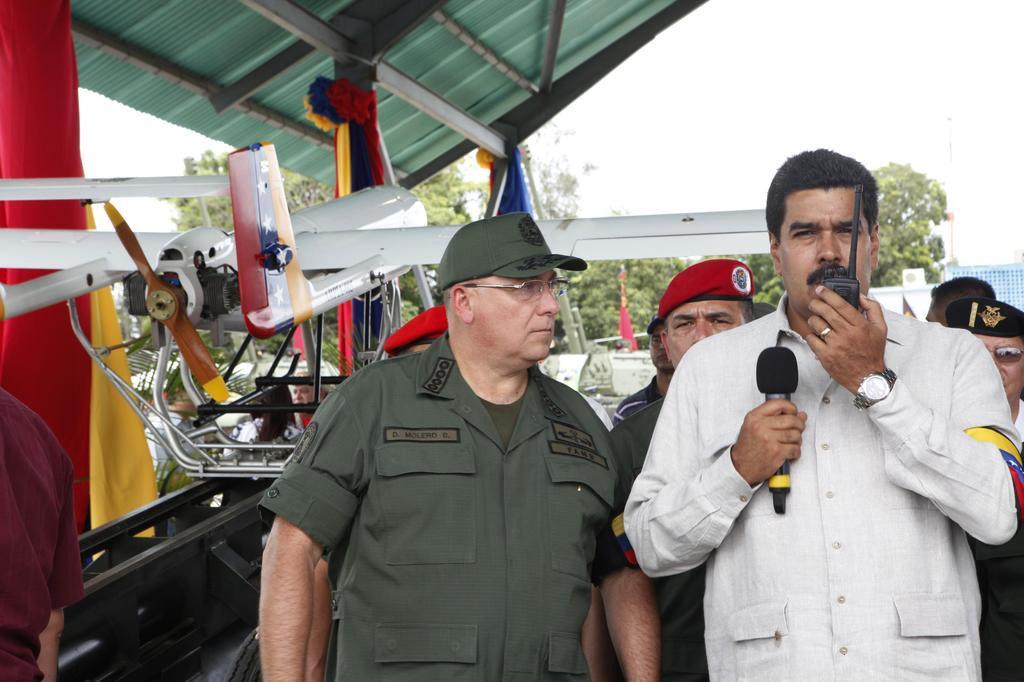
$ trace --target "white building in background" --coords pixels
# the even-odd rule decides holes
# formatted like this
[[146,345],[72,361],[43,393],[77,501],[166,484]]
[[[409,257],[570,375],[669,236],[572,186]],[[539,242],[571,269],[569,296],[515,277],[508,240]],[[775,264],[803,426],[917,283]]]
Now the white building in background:
[[[904,269],[902,286],[873,287],[870,292],[886,309],[902,314],[911,314],[918,319],[924,320],[930,305],[931,291],[937,283],[926,283],[924,269]],[[968,276],[979,278],[991,284],[995,290],[996,298],[1024,310],[1024,262],[1002,265],[957,266],[951,264],[944,269],[944,281],[957,277]]]
[[925,280],[925,272],[923,268],[903,269],[903,282],[902,286],[872,287],[869,293],[885,308],[899,314],[908,314],[921,320],[925,319],[930,305],[932,289],[937,283],[928,284]]

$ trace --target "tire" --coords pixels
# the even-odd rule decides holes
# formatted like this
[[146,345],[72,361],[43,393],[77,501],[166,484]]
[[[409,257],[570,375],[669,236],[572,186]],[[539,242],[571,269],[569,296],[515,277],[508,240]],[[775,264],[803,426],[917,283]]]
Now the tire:
[[226,678],[226,682],[258,682],[262,679],[261,675],[258,632],[258,628],[251,631],[240,646],[236,654],[229,674]]

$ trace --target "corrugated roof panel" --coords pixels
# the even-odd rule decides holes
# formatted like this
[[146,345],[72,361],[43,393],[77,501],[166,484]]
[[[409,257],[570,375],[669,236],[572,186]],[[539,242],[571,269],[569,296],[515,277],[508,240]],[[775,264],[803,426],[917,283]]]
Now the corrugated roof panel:
[[446,4],[446,12],[480,41],[536,84],[541,71],[547,35],[546,30],[550,12],[550,0],[534,0],[503,4],[481,3],[470,0],[454,0]]
[[194,96],[188,91],[156,75],[142,72],[139,68],[80,44],[76,49],[79,65],[81,86],[98,92],[140,110],[239,147],[260,140],[275,142],[280,159],[287,160],[286,167],[326,182],[333,182],[332,155],[329,149],[314,146],[292,134],[266,124],[237,110],[229,110],[217,115],[208,100]]
[[[238,2],[221,0],[76,0],[71,7],[74,19],[144,51],[162,58],[217,88],[229,85],[296,42],[288,32]],[[77,49],[81,85],[125,104],[239,147],[262,138],[274,141],[283,165],[326,182],[333,182],[333,159],[329,148],[265,122],[262,115],[250,115],[237,108],[216,114],[205,93],[197,94],[170,79],[80,44]],[[385,56],[396,67],[487,124],[501,117],[531,96],[432,18],[426,18]],[[541,72],[551,0],[449,0],[443,10],[502,59],[536,84]],[[689,5],[689,0],[568,0],[555,73],[557,79],[671,4]],[[434,162],[463,141],[460,135],[381,88],[378,92],[381,128],[396,167],[413,173]],[[317,140],[329,139],[304,120],[303,98],[310,82],[318,75],[333,77],[333,61],[324,55],[313,55],[265,83],[250,99],[311,131]],[[326,21],[355,0],[298,0],[301,5]],[[387,8],[374,6],[374,15]]]
[[560,57],[554,72],[556,79],[578,66],[633,29],[671,4],[671,0],[572,0],[567,3],[559,51]]

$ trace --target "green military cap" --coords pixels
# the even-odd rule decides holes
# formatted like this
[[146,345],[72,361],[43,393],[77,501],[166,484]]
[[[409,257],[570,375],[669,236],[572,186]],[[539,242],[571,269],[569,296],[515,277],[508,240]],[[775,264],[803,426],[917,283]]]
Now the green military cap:
[[502,215],[469,223],[458,230],[447,245],[438,268],[439,287],[444,290],[458,283],[491,275],[527,279],[547,272],[557,267],[569,270],[585,270],[587,262],[575,257],[551,253],[538,226],[529,214],[516,212]]
[[1024,336],[1024,313],[1010,305],[994,299],[981,297],[968,297],[954,300],[946,309],[947,323],[949,327],[966,329],[976,334],[1000,337]]

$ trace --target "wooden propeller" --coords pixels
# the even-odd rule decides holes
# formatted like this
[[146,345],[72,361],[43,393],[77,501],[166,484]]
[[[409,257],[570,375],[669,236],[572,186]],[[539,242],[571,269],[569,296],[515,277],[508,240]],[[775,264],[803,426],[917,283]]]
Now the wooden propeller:
[[188,367],[200,382],[204,390],[218,403],[228,400],[228,390],[225,382],[219,373],[207,348],[186,313],[186,301],[182,292],[164,282],[151,268],[135,235],[117,209],[109,201],[104,207],[123,246],[146,281],[147,286],[146,307],[152,318],[165,325],[174,338]]

